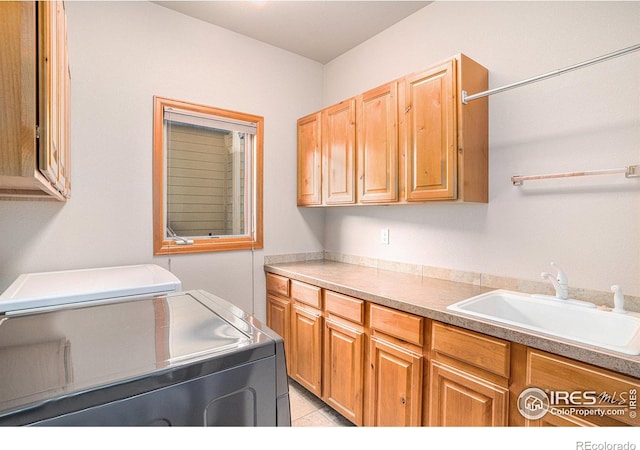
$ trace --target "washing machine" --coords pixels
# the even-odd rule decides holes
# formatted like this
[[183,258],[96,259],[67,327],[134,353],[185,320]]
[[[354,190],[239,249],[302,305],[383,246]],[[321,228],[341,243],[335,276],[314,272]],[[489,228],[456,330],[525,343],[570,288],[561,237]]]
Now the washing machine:
[[[121,268],[90,269],[79,277],[93,278],[90,288],[74,281],[79,274],[60,273],[60,280],[50,273],[21,276],[0,298],[0,425],[70,426],[288,426],[291,422],[284,345],[281,337],[253,317],[222,298],[201,290],[183,292],[177,279],[160,267],[129,266],[130,270]],[[51,295],[43,295],[40,287],[48,279]],[[134,272],[140,274],[139,282],[134,281]],[[126,278],[114,275],[129,272]]]

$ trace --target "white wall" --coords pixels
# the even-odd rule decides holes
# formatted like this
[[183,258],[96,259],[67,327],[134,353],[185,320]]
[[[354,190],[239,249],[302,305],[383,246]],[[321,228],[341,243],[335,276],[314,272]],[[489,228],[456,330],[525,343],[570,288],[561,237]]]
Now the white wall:
[[[325,249],[335,252],[536,280],[551,260],[559,263],[568,273],[570,286],[607,291],[613,283],[621,284],[626,293],[640,296],[640,179],[627,180],[621,175],[531,182],[521,187],[511,187],[510,176],[621,167],[640,163],[640,52],[509,92],[490,97],[490,202],[486,205],[443,203],[413,206],[328,208],[325,229]],[[490,70],[490,89],[566,67],[640,42],[640,2],[435,2],[325,66],[324,102],[327,106],[408,73],[423,69],[461,51]],[[390,245],[379,244],[382,227],[390,228]]]
[[[72,80],[72,199],[65,204],[42,202],[0,202],[0,292],[21,273],[152,262],[171,268],[187,289],[200,288],[217,294],[264,319],[263,255],[331,250],[350,254],[533,279],[554,259],[566,267],[572,286],[604,290],[619,282],[627,293],[640,295],[640,182],[619,177],[607,177],[533,183],[514,189],[509,180],[510,175],[615,167],[640,163],[640,54],[634,54],[538,84],[490,98],[490,203],[486,205],[435,204],[406,206],[311,209],[296,208],[296,118],[462,51],[490,69],[490,86],[495,87],[588,59],[638,42],[640,34],[640,2],[492,3],[436,2],[325,66],[146,2],[67,2]],[[152,254],[151,167],[152,98],[155,94],[265,116],[265,250],[155,258]],[[390,227],[390,246],[379,245],[379,228]]]
[[[72,80],[71,117],[72,173],[72,197],[66,204],[42,202],[0,202],[0,291],[4,290],[20,273],[154,262],[170,269],[182,280],[184,289],[206,289],[264,318],[264,292],[263,255],[315,251],[321,250],[323,214],[317,211],[298,212],[296,205],[296,118],[321,107],[322,66],[312,61],[193,19],[148,2],[72,2],[67,2],[68,34]],[[154,94],[264,116],[265,120],[264,165],[264,251],[190,255],[154,258],[152,247],[152,119]],[[251,284],[252,272],[255,278],[255,289]]]

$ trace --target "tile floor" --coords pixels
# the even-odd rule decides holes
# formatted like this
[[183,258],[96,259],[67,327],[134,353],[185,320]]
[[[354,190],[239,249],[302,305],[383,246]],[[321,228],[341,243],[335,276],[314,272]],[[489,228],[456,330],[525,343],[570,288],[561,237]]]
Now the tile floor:
[[289,378],[289,390],[292,426],[297,427],[344,427],[353,426],[353,424],[319,399],[295,381]]

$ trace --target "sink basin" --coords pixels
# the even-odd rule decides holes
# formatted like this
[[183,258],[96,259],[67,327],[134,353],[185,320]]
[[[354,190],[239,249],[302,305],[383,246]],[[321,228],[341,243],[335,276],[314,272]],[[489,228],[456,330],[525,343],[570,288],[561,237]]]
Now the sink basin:
[[630,355],[640,355],[640,319],[637,315],[615,313],[596,309],[592,305],[585,302],[561,300],[551,297],[532,295],[506,290],[496,290],[450,305],[447,309],[454,312],[550,335],[615,351]]

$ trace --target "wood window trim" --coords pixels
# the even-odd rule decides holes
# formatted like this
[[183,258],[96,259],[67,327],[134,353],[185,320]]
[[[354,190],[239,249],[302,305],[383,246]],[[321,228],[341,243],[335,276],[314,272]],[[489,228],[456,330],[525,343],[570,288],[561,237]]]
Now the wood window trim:
[[[162,97],[154,96],[153,129],[153,241],[154,255],[163,255],[259,249],[263,248],[263,157],[264,117],[196,104]],[[193,244],[187,245],[177,245],[174,240],[165,239],[164,219],[166,206],[164,202],[164,143],[163,110],[165,106],[255,123],[256,127],[256,138],[255,153],[253,161],[254,180],[253,219],[255,228],[250,236],[236,236],[199,239],[193,239]]]

